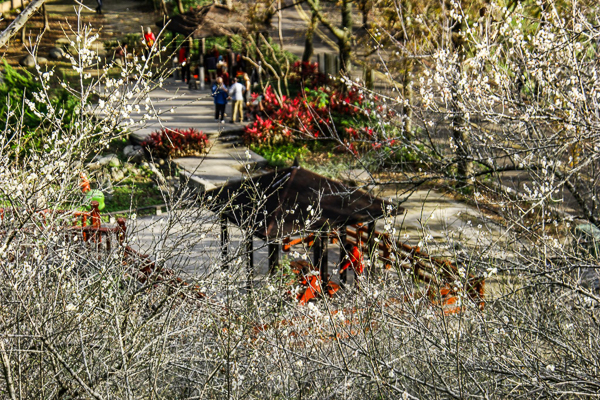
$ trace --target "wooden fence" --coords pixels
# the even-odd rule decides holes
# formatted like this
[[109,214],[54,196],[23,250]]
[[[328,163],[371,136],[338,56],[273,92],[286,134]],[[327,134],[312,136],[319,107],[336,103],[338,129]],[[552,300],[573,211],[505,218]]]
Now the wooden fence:
[[[131,272],[141,284],[150,281],[154,284],[162,283],[168,285],[171,290],[190,286],[187,282],[176,276],[174,271],[168,268],[158,267],[151,257],[139,252],[127,245],[126,240],[127,227],[125,218],[116,219],[117,227],[103,227],[98,201],[91,201],[91,211],[83,211],[69,212],[58,210],[43,210],[33,213],[32,222],[45,226],[51,218],[59,222],[56,227],[52,227],[68,241],[81,240],[87,247],[91,256],[100,253],[108,255],[119,246],[123,251],[123,262],[136,269]],[[14,208],[0,208],[0,220],[23,210]],[[191,294],[196,298],[205,298],[204,294],[200,291],[197,285],[191,287]],[[25,227],[23,231],[34,231]]]
[[[469,298],[478,303],[482,309],[484,305],[485,282],[483,278],[470,274],[466,278],[466,284],[460,289],[456,287],[455,282],[460,279],[459,270],[451,261],[443,258],[431,256],[418,247],[408,245],[391,237],[388,233],[383,233],[375,230],[373,225],[356,224],[346,227],[344,236],[338,232],[332,232],[327,236],[332,244],[338,243],[340,239],[343,241],[342,246],[347,243],[357,245],[365,256],[374,261],[368,272],[373,273],[377,260],[382,261],[384,268],[388,269],[395,265],[411,273],[419,281],[428,285],[430,298],[439,298],[442,305],[452,305],[457,303],[459,292],[464,289]],[[315,234],[310,234],[304,237],[294,239],[284,238],[282,248],[283,252],[289,252],[294,245],[304,244],[310,247],[314,244]]]

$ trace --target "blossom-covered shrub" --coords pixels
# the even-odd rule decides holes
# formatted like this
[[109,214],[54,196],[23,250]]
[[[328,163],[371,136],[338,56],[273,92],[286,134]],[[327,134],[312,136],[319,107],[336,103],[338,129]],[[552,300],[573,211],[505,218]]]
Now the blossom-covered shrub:
[[208,146],[208,138],[204,133],[193,128],[184,130],[180,129],[172,129],[164,128],[159,131],[153,132],[148,139],[143,142],[142,146],[147,148],[151,152],[153,156],[160,158],[167,158],[191,156],[195,156],[203,154]]

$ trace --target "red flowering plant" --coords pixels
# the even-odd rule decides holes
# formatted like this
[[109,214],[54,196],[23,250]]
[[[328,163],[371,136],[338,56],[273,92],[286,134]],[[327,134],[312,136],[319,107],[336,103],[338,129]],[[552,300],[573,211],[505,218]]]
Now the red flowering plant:
[[148,139],[140,144],[149,150],[154,157],[161,158],[170,158],[192,156],[197,156],[203,154],[207,149],[209,142],[207,137],[204,133],[193,128],[185,129],[171,129],[166,128],[153,132]]
[[[304,132],[311,132],[314,128],[312,121],[312,117],[302,105],[302,99],[298,97],[290,99],[285,96],[281,96],[281,105],[273,92],[272,88],[269,85],[266,89],[261,101],[263,117],[258,116],[255,122],[249,125],[245,128],[244,139],[247,144],[270,145],[293,142],[293,132],[301,134]],[[259,97],[253,94],[253,102]]]
[[[383,117],[387,116],[383,108],[379,108],[372,101],[368,101],[359,89],[353,88],[343,91],[333,86],[319,86],[313,89],[306,87],[293,98],[282,96],[280,102],[270,86],[265,91],[261,102],[263,115],[246,128],[244,138],[247,144],[270,146],[292,142],[295,138],[314,139],[321,137],[327,132],[335,132],[335,139],[350,141],[364,140],[371,141],[376,140],[377,134],[369,125],[377,126]],[[252,96],[255,101],[258,96]]]
[[327,75],[319,72],[318,63],[296,61],[292,66],[290,70],[290,82],[295,83],[301,83],[308,87],[318,87],[329,83],[329,79]]

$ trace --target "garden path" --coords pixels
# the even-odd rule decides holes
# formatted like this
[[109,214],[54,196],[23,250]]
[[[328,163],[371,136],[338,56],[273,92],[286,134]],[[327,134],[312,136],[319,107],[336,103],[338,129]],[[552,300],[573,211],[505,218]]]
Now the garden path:
[[[191,186],[205,191],[221,185],[232,179],[241,179],[247,166],[266,166],[266,160],[262,157],[246,148],[240,141],[244,125],[240,123],[233,124],[228,122],[224,124],[215,121],[213,99],[208,88],[203,90],[191,90],[183,83],[169,78],[162,87],[152,91],[149,95],[153,105],[161,117],[157,120],[151,121],[142,128],[133,132],[131,137],[138,142],[142,142],[153,132],[165,127],[173,129],[177,128],[182,129],[194,128],[205,133],[211,140],[212,146],[207,155],[200,157],[188,157],[172,160],[183,170],[190,181]],[[143,113],[133,114],[133,120],[141,120]],[[231,116],[231,107],[228,105],[226,112]]]

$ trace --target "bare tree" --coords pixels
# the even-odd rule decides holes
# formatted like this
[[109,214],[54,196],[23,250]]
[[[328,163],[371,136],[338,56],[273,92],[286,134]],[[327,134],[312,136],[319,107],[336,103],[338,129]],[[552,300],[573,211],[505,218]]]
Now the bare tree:
[[341,26],[337,26],[328,19],[324,11],[318,1],[307,0],[313,14],[319,21],[325,27],[337,38],[341,65],[344,72],[349,73],[352,68],[352,48],[353,26],[353,13],[352,2],[344,0],[342,1],[340,10],[341,12]]

